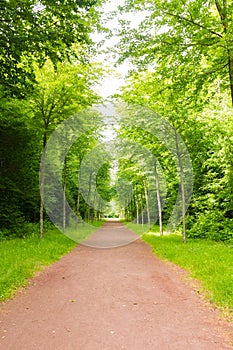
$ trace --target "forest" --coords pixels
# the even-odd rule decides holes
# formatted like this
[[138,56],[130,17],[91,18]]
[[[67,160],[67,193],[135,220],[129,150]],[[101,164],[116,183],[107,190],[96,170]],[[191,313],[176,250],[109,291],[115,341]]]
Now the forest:
[[[33,235],[42,238],[47,228],[52,226],[47,208],[56,207],[59,217],[58,227],[65,233],[70,223],[69,208],[76,214],[76,230],[83,221],[94,224],[108,216],[118,216],[136,226],[143,226],[145,231],[157,228],[161,235],[168,231],[181,233],[184,244],[188,239],[207,239],[232,244],[233,238],[233,3],[225,1],[126,0],[113,10],[102,0],[62,0],[58,1],[40,0],[2,0],[0,6],[1,15],[0,46],[0,140],[0,177],[1,199],[0,239],[4,241]],[[117,58],[116,66],[128,61],[131,65],[123,86],[110,99],[120,116],[112,127],[116,140],[111,151],[103,144],[106,119],[92,107],[106,102],[95,88],[105,76],[112,76],[106,64],[95,59],[102,46],[93,39],[92,33],[100,33],[107,38],[118,37],[112,50]],[[54,145],[47,168],[44,156],[46,147],[53,132],[62,133],[61,125],[76,116],[64,141],[71,144],[65,155],[66,144]],[[61,159],[63,195],[53,196],[57,189],[51,185]],[[108,9],[110,18],[119,18],[119,27],[108,28],[103,18],[103,6]],[[133,26],[130,20],[134,16],[142,19],[139,24]],[[73,141],[72,134],[76,129],[79,136]]]

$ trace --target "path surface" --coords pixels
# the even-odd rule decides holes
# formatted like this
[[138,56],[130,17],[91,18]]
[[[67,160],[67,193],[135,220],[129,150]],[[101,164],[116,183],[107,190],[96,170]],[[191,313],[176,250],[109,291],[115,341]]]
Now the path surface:
[[[232,349],[229,339],[230,326],[219,320],[217,311],[208,309],[195,293],[189,285],[184,282],[182,270],[171,264],[161,262],[151,252],[151,248],[139,239],[132,243],[115,249],[97,249],[79,245],[69,254],[36,276],[31,282],[29,287],[22,291],[13,299],[3,305],[1,313],[1,349],[28,350],[110,350],[114,349],[141,350],[219,350]],[[106,228],[111,227],[110,233],[113,237],[122,231],[119,223],[111,224],[106,223],[104,228],[98,230],[92,240],[97,240],[96,235],[106,235]]]

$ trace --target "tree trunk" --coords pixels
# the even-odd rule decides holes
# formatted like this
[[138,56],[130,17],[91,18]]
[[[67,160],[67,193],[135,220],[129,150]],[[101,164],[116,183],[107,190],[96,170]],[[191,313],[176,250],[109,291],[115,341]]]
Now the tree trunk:
[[142,226],[144,226],[144,215],[143,208],[144,210],[143,206],[143,202],[142,193],[141,196],[141,208],[142,222]]
[[40,176],[40,232],[39,234],[41,239],[43,238],[44,230],[44,159],[45,155],[44,154],[44,149],[43,152],[41,161]]
[[97,189],[95,188],[94,196],[93,203],[93,209],[92,222],[96,217],[95,203],[96,201]]
[[151,228],[150,212],[149,205],[149,200],[146,186],[146,182],[145,179],[143,183],[144,185],[144,190],[146,203],[147,217],[149,229]]
[[186,243],[186,219],[185,212],[186,214],[185,205],[185,194],[184,181],[184,177],[182,160],[182,156],[180,152],[178,141],[178,138],[176,130],[175,129],[176,147],[176,151],[178,159],[179,166],[180,184],[181,193],[182,201],[182,237],[183,243]]
[[233,108],[233,51],[230,49],[228,49],[228,67],[230,83],[231,98],[232,106]]
[[44,167],[45,155],[45,150],[47,139],[47,133],[45,129],[43,136],[43,151],[41,160],[40,175],[40,232],[39,234],[41,239],[43,238],[44,232],[44,187],[45,171]]
[[76,203],[76,217],[77,215],[76,222],[76,230],[78,225],[79,220],[79,216],[78,218],[79,213],[80,199],[80,190],[78,186],[77,202]]
[[[227,35],[229,33],[228,28],[228,15],[227,0],[223,0],[222,4],[217,0],[215,0],[215,4],[218,11],[219,15],[220,16],[224,32]],[[227,48],[228,64],[228,70],[230,86],[230,90],[232,106],[233,108],[233,51],[231,47],[232,44],[227,41],[227,38],[226,41]]]
[[163,229],[162,214],[162,208],[161,201],[160,190],[158,174],[157,169],[157,165],[155,160],[154,167],[155,176],[156,184],[156,188],[157,200],[158,208],[159,220],[160,234],[162,237],[163,233]]
[[67,164],[67,160],[65,156],[64,164],[63,187],[63,230],[64,234],[66,230],[66,180]]
[[138,198],[136,195],[135,199],[136,211],[136,224],[139,224],[139,209]]
[[101,218],[101,210],[100,212],[101,206],[101,199],[100,196],[98,202],[97,217],[100,222]]
[[91,195],[92,179],[92,174],[93,176],[92,172],[89,177],[89,183],[88,194],[87,203],[88,201],[87,205],[88,203],[87,214],[87,220],[89,223],[90,219],[90,199]]

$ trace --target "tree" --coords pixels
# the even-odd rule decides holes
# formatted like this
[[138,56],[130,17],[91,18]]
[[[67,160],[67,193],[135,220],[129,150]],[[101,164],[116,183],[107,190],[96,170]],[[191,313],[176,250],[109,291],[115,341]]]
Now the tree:
[[27,118],[30,114],[28,104],[24,101],[20,101],[13,99],[8,99],[1,97],[2,103],[0,107],[0,123],[1,127],[0,136],[1,141],[0,150],[0,166],[1,210],[1,214],[0,227],[10,231],[6,234],[21,236],[27,234],[24,224],[25,221],[32,222],[36,222],[38,218],[39,190],[38,187],[38,172],[40,157],[40,153],[41,149],[39,144],[40,136],[36,131],[31,129],[27,123]]
[[[231,136],[232,132],[232,115],[231,108],[227,108],[225,103],[227,96],[221,92],[216,93],[214,99],[202,109],[198,107],[194,108],[193,104],[188,104],[190,96],[189,90],[181,97],[173,87],[170,80],[162,80],[155,72],[137,73],[131,76],[129,83],[123,90],[121,98],[130,103],[134,102],[142,106],[148,106],[160,114],[172,124],[175,130],[169,134],[175,141],[178,131],[186,145],[192,160],[192,166],[194,174],[194,190],[193,197],[185,219],[184,214],[185,209],[183,205],[183,234],[186,230],[186,223],[188,236],[197,237],[214,237],[225,240],[231,236],[232,214],[232,159],[228,156],[231,154],[232,144]],[[158,148],[157,152],[165,173],[168,189],[168,206],[162,211],[165,218],[173,203],[170,198],[174,196],[177,182],[173,173],[174,166],[171,162],[167,153],[164,148]],[[181,190],[181,195],[190,190],[186,183],[188,174],[183,168],[184,158],[179,146],[175,147],[177,156],[180,182],[180,187],[184,179],[185,190]],[[129,137],[141,142],[149,149],[156,150],[157,140],[147,137],[145,132],[137,132],[134,139],[133,131]],[[150,118],[144,117],[145,125],[150,125]]]
[[[146,149],[146,145],[151,144],[152,137],[149,137],[147,133],[141,129],[123,125],[128,123],[123,116],[120,124],[121,128],[118,129],[118,137],[119,141],[118,150],[119,155],[118,184],[119,199],[121,207],[125,208],[125,212],[127,220],[131,220],[135,218],[136,223],[147,223],[149,228],[151,228],[153,222],[155,222],[157,216],[161,216],[160,210],[162,206],[162,202],[161,193],[163,192],[161,187],[161,167],[157,163],[153,153]],[[162,227],[160,227],[161,231],[162,234]]]
[[48,135],[54,130],[57,125],[70,116],[75,113],[97,101],[98,99],[97,95],[91,90],[91,86],[96,78],[96,74],[91,74],[92,72],[91,66],[76,65],[66,62],[58,65],[55,72],[52,62],[48,61],[43,68],[37,70],[37,79],[38,85],[31,99],[31,104],[34,111],[34,120],[37,126],[39,125],[43,134],[43,151],[41,163],[41,191],[40,214],[40,237],[43,237],[43,221],[44,199],[44,152],[47,142]]
[[[173,220],[175,223],[179,215],[182,219],[183,223],[183,242],[186,242],[186,210],[189,203],[192,184],[192,170],[190,167],[189,155],[180,135],[186,140],[186,133],[190,131],[189,128],[193,122],[192,115],[189,116],[189,109],[183,104],[178,105],[175,93],[170,89],[171,85],[166,82],[159,80],[156,73],[136,74],[130,78],[129,85],[123,88],[123,93],[119,96],[127,102],[153,108],[159,115],[153,114],[146,108],[141,107],[140,111],[134,121],[136,127],[134,132],[131,131],[131,139],[137,140],[143,144],[154,154],[155,154],[168,169],[167,182],[170,181],[173,188],[173,197],[175,193],[174,190],[177,186],[177,176],[169,176],[169,172],[174,174],[174,170],[170,169],[177,169],[179,176],[179,186],[177,200],[174,204],[173,214],[171,216],[171,220],[168,226],[173,229]],[[160,231],[162,234],[161,211],[160,211]],[[157,186],[157,201],[160,194]],[[157,202],[159,209],[161,202]],[[151,129],[152,135],[148,134]],[[158,94],[159,90],[163,91]],[[189,136],[189,144],[190,142],[190,134]]]
[[233,17],[233,4],[224,0],[215,0],[207,1],[203,0],[191,1],[164,0],[160,1],[128,0],[125,7],[122,11],[134,11],[148,10],[148,16],[141,24],[138,29],[129,30],[126,23],[123,27],[122,32],[122,39],[120,44],[122,59],[127,57],[142,68],[149,64],[161,75],[162,79],[167,79],[171,78],[177,84],[172,86],[182,93],[186,90],[192,91],[192,99],[200,103],[204,96],[201,99],[199,94],[201,90],[206,94],[209,88],[210,84],[214,84],[215,88],[228,91],[233,105],[233,53],[232,49]]
[[[0,85],[4,86],[5,93],[12,96],[25,96],[33,87],[35,79],[33,65],[36,61],[41,67],[49,58],[56,67],[58,62],[66,60],[70,57],[78,54],[79,61],[86,56],[87,50],[84,49],[80,57],[80,44],[85,45],[90,45],[91,41],[89,35],[98,20],[98,17],[96,9],[97,1],[93,0],[83,0],[77,1],[73,0],[61,1],[39,0],[22,0],[18,1],[14,0],[2,0],[0,7],[1,20],[0,25]],[[75,44],[78,44],[79,50],[76,50]]]

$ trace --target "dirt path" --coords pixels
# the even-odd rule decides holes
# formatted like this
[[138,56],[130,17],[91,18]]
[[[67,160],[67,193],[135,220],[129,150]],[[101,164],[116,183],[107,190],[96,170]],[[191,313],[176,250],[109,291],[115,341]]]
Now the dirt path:
[[[37,349],[50,350],[110,350],[114,349],[141,350],[220,350],[231,349],[229,337],[230,326],[219,320],[217,311],[208,309],[191,288],[181,279],[182,271],[174,266],[160,261],[151,252],[151,248],[139,239],[128,245],[113,249],[97,249],[79,245],[70,253],[38,275],[32,280],[30,286],[21,292],[13,299],[3,305],[1,316],[1,349],[28,350]],[[110,226],[113,237],[120,231],[120,223],[107,224],[92,238],[96,240],[98,235],[106,234],[106,228]]]

